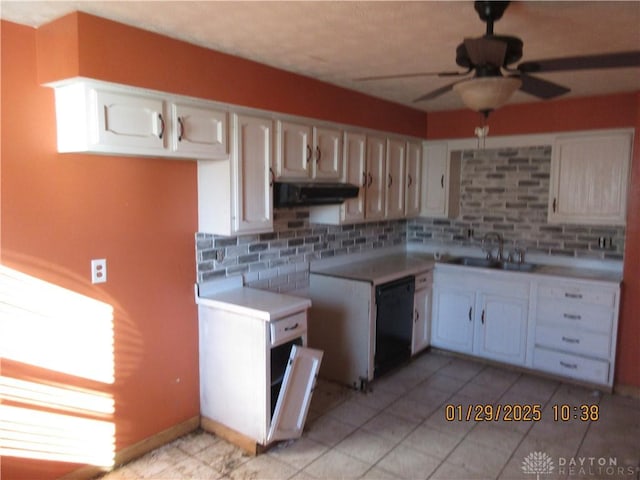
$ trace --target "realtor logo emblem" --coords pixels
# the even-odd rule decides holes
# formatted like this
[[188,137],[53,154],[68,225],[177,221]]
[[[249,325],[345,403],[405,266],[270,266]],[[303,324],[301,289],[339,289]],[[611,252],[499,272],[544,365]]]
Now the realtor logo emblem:
[[522,463],[521,469],[526,474],[536,474],[536,480],[540,480],[540,474],[546,475],[552,473],[555,467],[554,466],[552,458],[544,452],[536,452],[534,451],[525,457]]

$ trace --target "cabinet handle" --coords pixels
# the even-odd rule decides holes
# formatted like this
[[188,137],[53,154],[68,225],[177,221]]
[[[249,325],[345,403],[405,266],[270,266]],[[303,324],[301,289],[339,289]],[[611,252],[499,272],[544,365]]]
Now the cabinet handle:
[[299,323],[295,323],[294,325],[287,327],[284,328],[284,331],[290,331],[294,330],[299,327]]
[[367,187],[367,173],[365,172],[363,172],[363,182],[362,186],[363,188]]
[[389,189],[392,185],[392,180],[393,182],[391,174],[388,174],[388,187]]
[[552,209],[554,213],[556,212],[557,208],[557,200],[558,199],[554,198],[552,204]]
[[275,174],[271,166],[270,168],[269,166],[270,180],[269,186],[272,187],[274,183],[275,179]]
[[408,183],[407,188],[410,188],[413,182],[413,180],[411,174],[409,174],[408,177]]
[[367,187],[371,187],[373,180],[373,178],[370,172],[368,175],[369,179],[369,181]]
[[481,315],[481,323],[484,324],[485,318],[485,311],[483,308]]
[[181,117],[178,117],[177,120],[178,121],[179,129],[178,141],[181,142],[184,134],[184,125],[183,121]]
[[573,320],[579,320],[581,319],[581,315],[571,314],[565,313],[563,314],[564,318],[565,318]]
[[468,316],[470,322],[472,319],[472,307],[470,307],[469,309]]
[[444,174],[442,174],[441,179],[441,188],[444,188]]
[[562,337],[562,341],[566,342],[567,343],[578,344],[580,343],[579,339],[570,338],[563,336]]
[[565,293],[565,297],[567,298],[578,299],[582,299],[583,297],[583,295],[581,294],[577,294],[566,292]]
[[319,147],[320,146],[316,146],[316,164],[318,164],[320,162],[321,158],[321,151]]
[[416,322],[418,321],[420,317],[419,316],[419,312],[416,308],[415,312],[416,316]]
[[578,368],[577,364],[571,364],[561,361],[559,361],[560,365],[566,368],[572,369],[576,369]]
[[161,113],[158,113],[158,117],[160,124],[160,131],[158,134],[159,139],[162,139],[164,134],[165,128],[165,123],[163,117]]
[[310,145],[307,145],[307,156],[306,160],[307,164],[307,169],[312,156],[312,149]]

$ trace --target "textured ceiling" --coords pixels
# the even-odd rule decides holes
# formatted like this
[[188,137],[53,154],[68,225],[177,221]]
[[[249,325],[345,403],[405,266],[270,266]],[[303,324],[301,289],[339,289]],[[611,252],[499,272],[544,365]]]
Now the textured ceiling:
[[[449,83],[452,79],[433,77],[369,81],[354,81],[359,77],[427,71],[455,71],[455,47],[466,37],[478,37],[484,33],[485,26],[478,17],[471,2],[412,1],[408,2],[322,1],[271,2],[223,1],[44,1],[1,1],[0,18],[37,27],[76,9],[284,69],[428,111],[457,109],[464,107],[453,91],[432,101],[414,104],[413,100],[425,93]],[[634,50],[640,50],[640,1],[616,2],[562,2],[546,1],[542,2],[513,2],[495,26],[495,33],[519,36],[524,42],[523,60]],[[612,70],[553,73],[539,76],[572,88],[565,97],[593,95],[640,90],[640,67]],[[518,91],[509,103],[520,103],[539,100]]]

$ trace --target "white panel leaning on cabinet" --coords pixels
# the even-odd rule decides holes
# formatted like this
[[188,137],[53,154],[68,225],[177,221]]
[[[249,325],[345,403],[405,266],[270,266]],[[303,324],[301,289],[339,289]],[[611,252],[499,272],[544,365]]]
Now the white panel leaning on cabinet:
[[423,163],[421,193],[420,216],[424,217],[445,218],[454,218],[458,216],[459,206],[461,152],[450,152],[447,142],[423,142]]
[[626,221],[626,208],[633,136],[630,130],[622,131],[601,131],[559,136],[554,141],[552,158],[548,217],[549,223],[563,223],[624,225]]
[[213,102],[137,88],[111,84],[103,82],[85,80],[51,85],[55,88],[58,152],[80,152],[193,159],[214,159],[223,158],[228,154],[227,123],[228,112]]
[[273,203],[272,199],[273,177],[271,166],[273,130],[273,120],[247,115],[233,114],[231,132],[232,142],[232,154],[224,160],[208,161],[198,161],[198,207],[199,231],[213,234],[228,235],[269,232],[273,230]]

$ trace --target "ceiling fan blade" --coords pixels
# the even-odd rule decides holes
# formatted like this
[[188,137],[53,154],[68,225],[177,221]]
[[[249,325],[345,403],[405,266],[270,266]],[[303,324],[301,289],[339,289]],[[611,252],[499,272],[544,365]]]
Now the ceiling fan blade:
[[523,81],[520,89],[524,92],[542,99],[551,99],[562,95],[569,92],[569,88],[557,84],[543,79],[525,74],[521,74],[519,78]]
[[455,76],[463,76],[468,74],[471,72],[471,68],[467,70],[462,72],[455,71],[443,72],[419,72],[413,73],[399,74],[376,76],[361,77],[353,79],[355,81],[367,81],[382,80],[391,79],[410,78],[430,76],[438,76],[442,77]]
[[505,58],[507,46],[504,42],[485,37],[479,38],[466,38],[463,43],[472,64],[478,66],[490,65],[498,68],[503,65]]
[[557,58],[530,61],[524,62],[518,65],[517,69],[522,72],[528,73],[541,72],[549,72],[594,69],[606,69],[615,68],[636,67],[640,66],[640,51],[630,51],[624,52]]
[[453,82],[430,92],[414,100],[414,104],[419,102],[433,99],[448,92],[452,90],[454,85],[460,82]]

